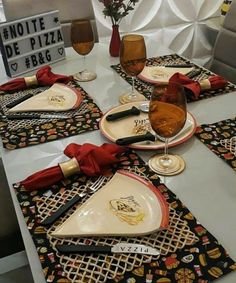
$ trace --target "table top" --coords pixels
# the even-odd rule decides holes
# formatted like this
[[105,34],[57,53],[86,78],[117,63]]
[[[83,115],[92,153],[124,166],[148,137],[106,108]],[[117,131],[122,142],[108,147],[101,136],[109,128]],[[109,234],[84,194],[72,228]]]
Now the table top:
[[[171,152],[180,154],[186,162],[186,170],[179,175],[165,178],[165,182],[168,188],[174,192],[200,222],[204,226],[214,235],[229,253],[232,258],[236,261],[236,247],[235,243],[236,233],[235,217],[236,211],[235,171],[228,165],[214,154],[202,143],[196,137],[192,138],[183,144],[171,149]],[[69,143],[74,142],[81,144],[89,142],[99,145],[107,141],[98,130],[47,143],[15,150],[4,149],[1,143],[1,153],[16,212],[21,230],[34,281],[38,283],[46,283],[34,244],[25,223],[18,201],[11,185],[15,182],[19,181],[38,170],[55,165],[63,160],[63,150]],[[109,67],[119,62],[118,58],[110,58],[107,44],[98,43],[86,58],[87,67],[94,70],[98,76],[96,80],[80,84],[84,89],[95,101],[104,112],[113,107],[118,105],[118,96],[131,86]],[[235,117],[236,92],[215,97],[188,104],[188,111],[192,113],[196,119],[197,124],[212,123],[225,119]],[[81,70],[83,63],[83,58],[74,52],[71,47],[66,52],[66,59],[51,65],[53,72],[69,75]],[[157,46],[151,42],[147,41],[148,57],[164,55],[172,53],[166,48]],[[228,283],[236,281],[236,273],[233,272],[217,281]],[[153,151],[138,151],[139,155],[146,161],[156,152]],[[5,74],[2,61],[1,60],[0,83],[10,80]]]

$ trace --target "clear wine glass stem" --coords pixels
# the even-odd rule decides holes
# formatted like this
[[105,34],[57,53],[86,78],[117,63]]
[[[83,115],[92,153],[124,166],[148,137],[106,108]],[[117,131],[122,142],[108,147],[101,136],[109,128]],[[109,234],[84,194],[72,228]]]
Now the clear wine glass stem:
[[168,145],[169,139],[167,138],[165,138],[165,142],[164,155],[166,158],[168,155]]
[[164,154],[162,158],[161,159],[162,166],[167,168],[168,167],[170,166],[172,162],[171,158],[169,158],[168,151],[168,144],[169,140],[170,139],[166,138],[165,139]]
[[83,59],[83,71],[86,70],[86,56],[84,54]]
[[136,97],[135,88],[134,89],[135,78],[136,77],[132,76],[132,90],[131,95],[132,97]]

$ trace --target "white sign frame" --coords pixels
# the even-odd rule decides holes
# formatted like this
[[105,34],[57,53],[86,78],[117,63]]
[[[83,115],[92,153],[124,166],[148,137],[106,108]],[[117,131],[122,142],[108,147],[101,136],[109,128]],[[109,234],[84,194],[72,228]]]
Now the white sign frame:
[[13,21],[0,24],[0,47],[7,76],[14,77],[39,68],[44,65],[46,65],[65,59],[65,49],[63,36],[59,19],[59,11],[56,10]]

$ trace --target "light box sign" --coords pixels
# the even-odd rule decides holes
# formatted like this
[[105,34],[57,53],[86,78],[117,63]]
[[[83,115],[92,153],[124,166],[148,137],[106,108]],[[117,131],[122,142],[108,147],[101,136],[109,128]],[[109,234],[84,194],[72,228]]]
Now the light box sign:
[[11,77],[37,69],[41,66],[64,59],[65,55],[64,42],[57,10],[33,16],[10,22],[4,23],[0,25],[0,43],[3,60],[7,75]]

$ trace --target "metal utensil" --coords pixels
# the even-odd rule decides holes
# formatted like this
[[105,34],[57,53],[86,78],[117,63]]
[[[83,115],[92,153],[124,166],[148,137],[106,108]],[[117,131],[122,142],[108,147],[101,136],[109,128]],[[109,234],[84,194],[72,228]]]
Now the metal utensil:
[[[155,134],[150,133],[152,132],[148,132],[145,134],[141,135],[137,135],[121,138],[116,140],[116,144],[123,146],[143,141],[149,141],[156,142],[154,141],[158,140],[158,136]],[[184,127],[183,128],[180,132],[173,137],[168,139],[171,141],[175,139],[189,131],[189,130],[192,126],[192,123],[191,123],[187,120]]]
[[16,114],[12,115],[1,115],[0,118],[2,119],[15,120],[32,119],[69,119],[70,117],[66,115],[58,114]]
[[81,244],[75,245],[56,245],[56,249],[60,252],[65,254],[78,253],[82,254],[87,253],[105,253],[109,254],[114,253],[122,253],[122,254],[126,253],[143,254],[153,255],[157,256],[161,253],[156,249],[152,247],[144,245],[139,244],[125,243],[118,243],[112,246],[104,245],[105,246],[99,245],[79,245]]
[[72,207],[79,201],[84,197],[90,193],[93,192],[93,193],[97,191],[100,187],[106,178],[105,176],[100,176],[95,182],[91,184],[89,183],[86,188],[86,191],[78,194],[76,195],[70,200],[65,204],[63,205],[51,215],[43,220],[41,223],[43,225],[51,225],[67,211]]
[[121,138],[116,140],[116,144],[122,146],[123,146],[139,142],[144,141],[151,141],[153,142],[157,140],[157,136],[152,134],[153,133],[148,132],[145,134],[141,135],[137,135]]
[[195,69],[191,71],[186,74],[186,76],[192,79],[193,78],[200,74],[201,74],[202,70],[201,72],[201,69]]
[[11,102],[5,105],[7,108],[11,108],[30,98],[33,97],[33,94],[28,94],[24,96],[14,100],[14,101]]
[[173,68],[190,68],[195,66],[192,64],[182,63],[184,64],[168,64],[170,65],[166,64],[168,65],[163,65],[163,67],[167,67],[168,69],[168,67]]
[[119,119],[124,118],[128,116],[137,116],[135,115],[139,116],[141,111],[147,113],[149,110],[149,102],[145,102],[136,107],[137,106],[134,106],[131,108],[127,110],[120,111],[112,114],[107,115],[106,118],[107,121],[114,121]]

